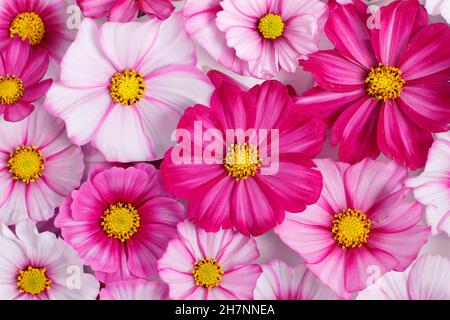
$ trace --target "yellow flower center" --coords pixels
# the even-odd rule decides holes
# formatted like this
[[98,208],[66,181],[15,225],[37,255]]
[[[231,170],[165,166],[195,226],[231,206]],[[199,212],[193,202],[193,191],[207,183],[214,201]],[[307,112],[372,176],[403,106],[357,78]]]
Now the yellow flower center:
[[261,159],[258,151],[256,146],[250,144],[244,143],[237,144],[233,144],[228,147],[226,156],[224,160],[224,166],[228,172],[228,176],[230,176],[236,179],[236,181],[243,180],[247,179],[250,176],[255,176],[258,169],[261,165]]
[[17,284],[16,282],[18,288],[21,293],[26,293],[34,295],[38,295],[47,289],[50,289],[52,281],[46,277],[46,268],[37,268],[29,266],[26,270],[20,270],[17,277]]
[[264,16],[259,20],[258,29],[263,38],[268,39],[274,40],[281,36],[283,34],[285,25],[280,15],[270,13]]
[[108,236],[118,239],[122,242],[131,238],[137,231],[140,226],[140,217],[136,209],[130,204],[124,204],[120,202],[109,206],[109,208],[105,210],[101,220],[101,226]]
[[28,39],[31,45],[34,46],[40,44],[44,37],[45,33],[45,26],[43,21],[37,13],[33,12],[24,12],[18,14],[12,21],[10,25],[9,32],[11,38],[13,38],[18,34],[22,41]]
[[195,262],[192,272],[194,278],[197,286],[202,286],[210,289],[215,286],[219,286],[222,280],[222,276],[224,273],[221,266],[215,259],[213,260],[209,258],[202,258],[199,262]]
[[0,76],[0,104],[7,105],[11,105],[15,103],[22,98],[24,93],[24,89],[22,80],[14,76],[4,75],[6,76]]
[[367,242],[370,233],[371,227],[371,222],[364,213],[358,210],[351,209],[347,209],[338,214],[334,216],[332,231],[335,240],[341,245],[343,249],[348,248],[353,248],[360,247]]
[[146,84],[141,73],[138,73],[134,70],[126,70],[123,72],[117,72],[113,77],[110,84],[109,88],[111,96],[115,102],[119,103],[125,106],[130,106],[140,101],[140,99],[144,97],[146,90]]
[[399,97],[405,83],[405,80],[401,77],[402,71],[397,68],[387,65],[383,65],[380,63],[378,67],[372,68],[364,82],[367,84],[366,89],[367,94],[373,97],[374,99],[386,101],[390,99],[396,99]]
[[43,176],[44,164],[46,160],[42,156],[42,151],[35,146],[20,146],[22,147],[17,147],[15,152],[11,152],[10,155],[9,160],[6,166],[13,175],[13,179],[17,180],[21,180],[26,183],[34,182],[38,178]]

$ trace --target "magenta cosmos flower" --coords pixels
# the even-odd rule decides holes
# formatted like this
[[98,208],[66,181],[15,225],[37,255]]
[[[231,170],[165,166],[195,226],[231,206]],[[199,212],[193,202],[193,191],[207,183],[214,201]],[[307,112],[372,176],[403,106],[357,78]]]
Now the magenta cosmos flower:
[[[186,110],[178,126],[179,131],[184,131],[189,134],[181,142],[183,146],[188,145],[192,153],[183,158],[187,161],[177,161],[176,156],[180,151],[181,144],[169,150],[161,166],[162,177],[167,188],[178,197],[188,200],[187,216],[198,226],[212,232],[217,231],[220,227],[227,228],[236,227],[238,231],[246,235],[259,235],[265,233],[284,220],[285,210],[296,212],[303,211],[307,205],[315,202],[318,198],[322,187],[321,176],[310,159],[320,152],[325,136],[325,124],[320,121],[300,118],[294,115],[295,106],[288,94],[287,88],[277,81],[268,81],[247,91],[243,91],[237,86],[231,83],[225,82],[213,93],[211,100],[211,108],[199,105]],[[211,143],[207,138],[208,132],[215,131],[214,138],[215,154],[210,153]],[[255,133],[244,137],[239,135],[238,130]],[[205,133],[205,139],[198,139],[197,131]],[[254,139],[257,134],[260,139]]]
[[4,50],[17,35],[22,41],[26,41],[32,48],[38,50],[43,49],[48,53],[52,63],[58,64],[70,44],[74,38],[76,30],[72,30],[68,28],[67,23],[68,15],[66,11],[69,6],[75,3],[71,0],[0,0],[0,50]]
[[[76,0],[83,12],[84,16],[95,19],[104,17],[108,17],[110,21],[126,22],[136,20],[140,11],[151,17],[155,17],[162,20],[168,18],[175,8],[172,4],[170,0]],[[176,2],[180,0],[172,0]]]
[[248,300],[253,299],[253,292],[261,270],[260,266],[253,263],[260,256],[255,241],[231,230],[221,230],[215,233],[209,233],[201,229],[197,229],[192,223],[186,220],[177,225],[179,237],[170,241],[166,251],[158,262],[158,269],[160,278],[169,285],[169,298],[180,300],[226,300],[243,299]]
[[100,292],[100,300],[168,300],[168,289],[167,285],[161,282],[157,281],[150,281],[142,279],[136,279],[138,280],[122,281],[117,281],[107,285]]
[[333,300],[337,298],[333,291],[322,283],[317,277],[302,264],[296,267],[290,267],[283,262],[278,260],[274,260],[267,265],[262,265],[262,272],[257,282],[254,297],[255,300]]
[[360,300],[450,300],[450,288],[448,284],[450,283],[450,263],[449,259],[444,257],[425,254],[419,258],[404,272],[390,272],[386,274],[379,279],[372,285],[358,294],[357,299]]
[[83,263],[74,250],[61,239],[57,239],[53,233],[49,232],[38,233],[35,226],[30,222],[22,221],[15,228],[15,234],[4,225],[0,225],[0,268],[0,300],[22,299],[39,300],[92,300],[97,297],[99,290],[99,283],[94,276],[83,272]]
[[79,186],[84,167],[82,151],[67,138],[63,122],[53,117],[39,104],[29,117],[19,122],[0,122],[0,221],[6,224],[15,224],[21,220],[28,219],[35,221],[42,221],[50,219],[54,214],[54,210],[73,189]]
[[182,205],[172,198],[163,187],[160,181],[159,173],[153,166],[146,164],[139,164],[134,167],[109,169],[95,168],[91,170],[88,181],[82,184],[79,190],[75,191],[63,202],[55,221],[55,225],[60,228],[63,238],[79,253],[81,258],[96,271],[96,275],[99,280],[106,283],[116,280],[127,280],[133,278],[148,278],[156,273],[156,263],[165,249],[169,240],[177,236],[176,227],[177,223],[183,219],[184,213]]
[[76,39],[62,61],[60,82],[53,85],[47,95],[45,105],[51,112],[65,121],[69,136],[76,144],[81,145],[91,142],[110,161],[128,162],[160,159],[172,143],[170,138],[186,106],[208,102],[213,88],[204,74],[196,68],[196,57],[194,47],[184,29],[181,17],[175,13],[171,18],[161,22],[155,20],[146,22],[108,23],[99,26],[91,19],[84,19]]
[[439,23],[427,25],[428,16],[425,10],[416,0],[406,1],[396,1],[380,10],[380,22],[379,29],[368,30],[367,25],[368,18],[367,6],[358,0],[353,4],[339,5],[333,0],[329,1],[330,17],[325,28],[326,33],[335,46],[335,50],[322,51],[309,56],[309,60],[301,62],[305,70],[312,73],[319,86],[307,91],[298,101],[304,113],[326,119],[332,124],[331,145],[340,144],[339,157],[342,161],[354,163],[366,157],[376,158],[380,152],[400,163],[414,169],[424,166],[429,148],[433,140],[431,132],[447,131],[450,120],[450,66],[450,28],[447,24]]
[[406,200],[411,191],[403,186],[407,176],[407,169],[392,162],[387,163],[366,159],[352,166],[342,163],[336,163],[330,160],[317,160],[316,162],[323,176],[324,185],[321,196],[317,203],[308,207],[303,214],[288,214],[284,223],[275,229],[281,240],[303,257],[308,268],[341,297],[349,298],[351,293],[364,289],[372,272],[381,275],[390,270],[403,271],[411,264],[427,240],[429,227],[418,225],[422,217],[422,207],[418,202]]
[[42,51],[38,51],[33,54],[27,42],[23,43],[18,37],[16,37],[4,52],[0,52],[0,113],[3,114],[6,121],[20,121],[29,115],[34,109],[33,102],[39,99],[45,95],[52,83],[52,80],[47,80],[41,81],[47,70],[49,62],[48,55]]
[[296,72],[298,65],[298,59],[305,55],[317,51],[324,24],[326,20],[326,5],[316,0],[187,0],[183,8],[187,30],[193,37],[213,58],[226,67],[240,74],[249,75],[260,78],[270,78],[278,74],[282,69],[291,72]]
[[450,236],[450,146],[450,139],[443,138],[435,141],[430,149],[427,162],[424,171],[417,177],[409,179],[406,183],[407,186],[413,188],[415,197],[418,201],[427,206],[426,212],[427,224],[431,226],[433,235],[443,232]]

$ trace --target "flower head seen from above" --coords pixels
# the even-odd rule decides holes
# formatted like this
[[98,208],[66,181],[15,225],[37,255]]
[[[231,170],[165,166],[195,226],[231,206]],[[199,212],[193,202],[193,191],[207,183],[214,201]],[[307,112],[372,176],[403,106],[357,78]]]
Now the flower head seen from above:
[[358,294],[357,299],[360,300],[450,300],[450,289],[448,285],[450,282],[450,263],[449,259],[444,257],[425,254],[412,263],[410,267],[403,272],[398,272],[392,271],[385,274],[373,284]]
[[121,281],[116,281],[106,285],[107,286],[100,291],[100,300],[168,300],[168,289],[167,285],[159,281],[150,281],[142,279],[135,279],[137,280]]
[[[188,132],[187,137],[182,137],[176,146],[166,152],[161,168],[161,172],[166,188],[180,198],[188,200],[187,216],[198,226],[210,232],[218,231],[222,227],[226,229],[236,227],[238,231],[246,235],[260,235],[268,231],[284,220],[285,210],[300,212],[318,199],[322,185],[320,173],[314,169],[314,163],[310,160],[320,152],[325,138],[325,124],[319,120],[311,120],[297,117],[294,113],[295,107],[286,87],[277,81],[268,81],[247,91],[232,83],[225,81],[211,97],[211,108],[199,105],[186,110],[178,125],[179,132]],[[193,151],[180,161],[176,158],[179,153],[187,154],[189,150]],[[198,139],[197,131],[204,134],[204,139]],[[215,133],[212,138],[207,136],[211,131]],[[245,136],[239,134],[240,130],[246,132]],[[213,145],[215,154],[210,151]],[[198,155],[193,150],[199,150]]]
[[376,158],[381,152],[395,161],[412,169],[422,168],[425,164],[428,151],[433,141],[431,133],[448,131],[450,119],[450,47],[446,45],[450,40],[450,27],[444,23],[428,24],[428,17],[425,10],[417,0],[403,1],[395,1],[379,10],[379,26],[368,30],[367,23],[369,18],[366,5],[359,0],[355,0],[353,4],[340,5],[331,0],[328,5],[330,9],[330,17],[325,27],[325,32],[335,46],[335,50],[325,50],[309,55],[308,60],[300,62],[305,70],[311,72],[319,86],[311,89],[298,98],[298,102],[304,115],[315,116],[327,120],[332,126],[331,141],[332,145],[339,145],[339,159],[344,162],[355,163],[366,157]]
[[428,158],[424,171],[418,177],[410,178],[406,183],[407,186],[413,188],[415,197],[418,201],[427,206],[426,211],[427,222],[432,228],[432,233],[435,235],[443,232],[450,236],[450,146],[450,138],[438,138],[433,144],[429,151]]
[[160,159],[172,143],[170,137],[186,107],[208,101],[212,91],[212,86],[207,78],[196,66],[196,56],[193,44],[184,30],[182,18],[179,14],[173,14],[170,18],[162,22],[155,20],[140,23],[136,22],[120,23],[108,22],[100,26],[88,18],[84,19],[76,39],[68,50],[62,62],[60,81],[52,86],[46,97],[45,105],[48,110],[65,121],[70,138],[78,145],[84,145],[90,142],[111,162],[124,162],[147,161]]
[[257,282],[254,297],[255,300],[333,300],[337,298],[333,291],[326,286],[310,271],[302,264],[296,267],[290,267],[283,262],[278,260],[274,260],[267,265],[262,265],[262,272]]
[[32,53],[27,41],[23,43],[19,37],[15,37],[10,43],[8,47],[5,51],[0,52],[0,112],[3,116],[4,120],[14,122],[22,120],[30,114],[34,109],[33,103],[44,96],[52,84],[52,80],[47,80],[41,81],[47,70],[49,62],[48,57],[42,49]]
[[37,105],[29,117],[19,122],[0,122],[0,221],[8,225],[13,224],[25,219],[30,219],[36,222],[50,219],[54,214],[54,210],[73,189],[79,186],[84,167],[82,149],[71,143],[66,134],[63,122],[51,116],[41,105]]
[[256,283],[261,271],[260,267],[253,262],[260,256],[255,241],[231,230],[221,230],[215,233],[209,233],[201,229],[196,228],[192,223],[186,220],[177,225],[179,237],[170,241],[166,251],[158,262],[158,270],[160,278],[169,285],[169,295],[171,299],[206,300],[252,299]]
[[324,178],[324,185],[321,196],[317,203],[307,208],[302,214],[288,214],[284,223],[274,229],[282,241],[303,257],[308,268],[341,297],[349,298],[353,292],[360,291],[366,287],[372,273],[376,272],[380,275],[390,270],[401,271],[405,270],[415,258],[428,238],[429,227],[418,225],[422,217],[422,207],[418,202],[406,200],[411,190],[403,186],[407,176],[407,170],[393,162],[388,163],[366,159],[354,165],[338,163],[326,159],[315,161]]
[[[49,232],[38,233],[34,224],[28,221],[23,221],[16,225],[14,233],[4,225],[0,223],[0,245],[2,249],[0,253],[0,300],[26,299],[33,300],[93,300],[97,297],[99,290],[99,283],[94,276],[83,272],[83,263],[74,250],[61,239],[57,239],[53,233]],[[73,280],[75,273],[78,278]]]
[[266,79],[274,77],[282,70],[290,72],[296,72],[298,65],[298,59],[310,53],[317,51],[324,24],[327,17],[326,6],[318,0],[187,0],[183,10],[186,21],[186,28],[196,41],[207,50],[210,55],[227,68],[231,69],[237,73]]
[[64,201],[54,224],[61,229],[62,237],[79,253],[81,258],[96,271],[97,278],[104,283],[109,283],[113,281],[140,278],[148,278],[156,274],[156,262],[164,251],[168,241],[176,236],[176,224],[184,218],[184,211],[182,205],[172,198],[163,187],[157,170],[151,165],[142,163],[133,167],[104,169],[95,167],[90,171],[88,181],[82,184],[79,190],[74,192]]
[[[85,16],[94,19],[105,17],[109,17],[109,21],[124,22],[135,21],[138,17],[140,11],[151,17],[155,17],[161,20],[168,18],[175,8],[170,0],[77,0],[77,2]],[[180,0],[171,0],[175,2]]]

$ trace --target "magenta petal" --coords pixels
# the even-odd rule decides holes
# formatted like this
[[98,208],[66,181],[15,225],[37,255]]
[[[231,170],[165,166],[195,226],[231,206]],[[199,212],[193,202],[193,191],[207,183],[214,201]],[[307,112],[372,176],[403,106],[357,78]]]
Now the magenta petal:
[[4,119],[7,121],[13,122],[17,122],[22,120],[31,114],[31,113],[34,109],[33,105],[29,103],[24,101],[25,102],[18,102],[13,105],[10,105],[5,108],[4,113]]
[[246,129],[246,115],[244,95],[239,87],[229,82],[222,84],[221,88],[216,89],[211,98],[211,108],[213,113],[216,114],[222,126],[222,130],[238,128]]
[[107,16],[108,15],[111,8],[115,2],[117,0],[77,0],[77,4],[82,10],[85,17],[96,19]]
[[175,8],[171,3],[169,0],[138,0],[138,4],[141,10],[145,12],[147,15],[151,16],[155,16],[159,19],[163,20],[167,18],[168,18]]
[[21,78],[24,71],[28,63],[31,52],[30,46],[28,40],[24,41],[26,42],[20,40],[19,36],[17,36],[11,41],[7,51],[6,49],[5,62],[6,70],[8,74],[17,76],[17,77]]
[[135,0],[116,0],[115,3],[111,9],[110,15],[109,17],[109,21],[122,22],[127,22],[136,20],[137,16],[138,16],[139,8]]
[[53,80],[49,79],[46,80],[41,82],[34,85],[30,87],[27,87],[24,93],[23,100],[26,101],[32,102],[39,99],[44,96],[45,96],[47,92],[51,86],[53,82]]
[[24,83],[26,88],[30,87],[39,81],[43,78],[48,69],[49,63],[49,55],[43,50],[39,50],[41,51],[37,51],[33,54],[33,58],[29,60],[29,62],[25,68],[22,73],[21,79]]

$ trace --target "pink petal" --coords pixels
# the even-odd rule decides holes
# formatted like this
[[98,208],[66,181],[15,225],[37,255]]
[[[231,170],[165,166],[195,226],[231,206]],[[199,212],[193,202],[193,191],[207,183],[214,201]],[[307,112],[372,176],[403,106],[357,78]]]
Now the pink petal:
[[222,281],[219,286],[232,294],[237,299],[241,299],[246,300],[253,299],[253,292],[256,286],[256,282],[261,272],[261,266],[253,264],[249,264],[244,266],[238,267],[230,271],[225,273],[222,277]]
[[407,276],[406,272],[398,272],[392,271],[385,274],[372,285],[367,288],[359,293],[356,300],[408,300],[409,298],[407,287]]

